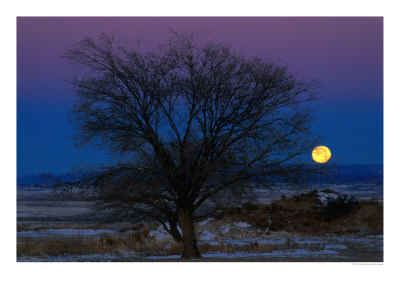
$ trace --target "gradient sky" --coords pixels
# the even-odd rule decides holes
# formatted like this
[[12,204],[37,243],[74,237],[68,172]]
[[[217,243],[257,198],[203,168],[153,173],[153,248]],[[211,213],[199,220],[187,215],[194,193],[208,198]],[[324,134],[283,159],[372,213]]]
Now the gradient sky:
[[101,32],[114,34],[122,40],[139,41],[142,48],[150,50],[169,37],[169,26],[176,31],[206,29],[212,32],[200,39],[230,44],[247,56],[257,56],[267,60],[289,65],[290,70],[295,71],[309,79],[315,79],[320,82],[319,94],[323,99],[312,105],[317,119],[313,125],[313,130],[332,151],[332,160],[340,164],[383,164],[383,18],[371,17],[310,17],[293,18],[273,17],[233,18],[229,17],[213,18],[152,18],[148,17],[122,18],[103,18],[83,17],[64,18],[18,17],[17,23],[17,176],[47,172],[63,173],[83,164],[98,164],[106,161],[107,156],[95,149],[77,149],[69,137],[73,134],[73,126],[68,123],[68,112],[74,101],[74,95],[70,93],[64,79],[75,73],[61,56],[72,43],[88,36],[97,38]]

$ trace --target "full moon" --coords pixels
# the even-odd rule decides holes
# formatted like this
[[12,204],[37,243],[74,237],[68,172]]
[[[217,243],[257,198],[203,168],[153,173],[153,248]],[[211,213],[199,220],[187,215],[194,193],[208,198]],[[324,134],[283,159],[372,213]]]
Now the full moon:
[[315,162],[320,163],[325,163],[330,160],[331,156],[331,152],[328,147],[322,146],[316,146],[312,152],[312,157]]

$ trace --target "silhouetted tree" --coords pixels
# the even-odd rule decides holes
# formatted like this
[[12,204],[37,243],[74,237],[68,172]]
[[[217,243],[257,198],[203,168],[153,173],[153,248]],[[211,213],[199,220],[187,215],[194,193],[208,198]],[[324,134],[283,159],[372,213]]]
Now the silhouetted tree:
[[311,166],[301,163],[300,156],[305,153],[310,153],[314,144],[310,130],[310,110],[303,104],[315,99],[315,82],[307,82],[288,71],[287,67],[265,62],[257,58],[246,58],[223,44],[209,43],[203,46],[197,44],[193,33],[172,33],[172,37],[165,45],[152,52],[143,52],[133,47],[116,42],[112,36],[101,35],[99,39],[86,38],[72,46],[64,55],[68,60],[85,71],[81,76],[70,81],[78,98],[72,111],[72,118],[77,127],[77,137],[82,145],[91,143],[111,151],[119,162],[113,166],[100,168],[88,178],[91,196],[101,207],[122,207],[130,213],[148,216],[159,221],[175,240],[183,243],[183,258],[200,258],[193,224],[197,219],[226,205],[243,195],[245,186],[249,189],[257,184],[270,186],[279,181],[299,182],[314,172]]

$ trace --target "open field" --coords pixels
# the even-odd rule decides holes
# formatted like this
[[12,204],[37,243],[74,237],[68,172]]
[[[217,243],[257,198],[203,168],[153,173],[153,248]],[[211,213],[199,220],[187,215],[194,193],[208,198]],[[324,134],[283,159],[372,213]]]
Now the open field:
[[[360,201],[355,204],[346,198],[340,206],[329,206],[326,199],[339,194],[327,190],[323,192],[311,192],[297,197],[283,198],[272,202],[261,204],[246,203],[241,206],[227,210],[220,216],[201,220],[196,226],[199,246],[203,259],[195,261],[271,261],[312,262],[316,261],[369,262],[383,262],[383,209],[381,200]],[[180,261],[181,246],[172,240],[162,227],[152,222],[127,221],[110,218],[107,214],[96,212],[85,202],[62,200],[53,197],[51,191],[40,189],[29,189],[18,193],[17,242],[17,261]]]
[[[355,234],[343,236],[330,235],[318,236],[303,236],[279,232],[271,232],[267,233],[243,227],[243,224],[230,223],[223,226],[220,236],[208,231],[201,232],[199,236],[199,248],[204,258],[200,261],[342,261],[365,262],[383,262],[383,235],[359,235]],[[145,228],[137,231],[106,233],[102,230],[84,230],[80,232],[75,229],[71,231],[66,230],[57,233],[52,230],[41,229],[36,232],[23,232],[18,239],[18,261],[179,261],[181,250],[180,246],[163,234],[160,228],[149,230]],[[210,225],[215,226],[211,220]]]

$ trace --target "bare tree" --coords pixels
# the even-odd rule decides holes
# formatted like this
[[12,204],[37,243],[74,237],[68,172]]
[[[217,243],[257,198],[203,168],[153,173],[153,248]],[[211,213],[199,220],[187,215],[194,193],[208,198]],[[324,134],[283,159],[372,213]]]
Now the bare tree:
[[301,162],[301,154],[310,153],[314,144],[310,130],[310,110],[304,104],[315,99],[315,82],[308,82],[289,72],[287,67],[265,62],[257,58],[246,58],[223,44],[208,43],[202,46],[197,44],[194,33],[171,33],[172,37],[165,45],[152,52],[143,52],[133,47],[116,42],[112,36],[101,35],[99,39],[86,38],[75,44],[64,54],[68,60],[85,71],[81,76],[70,81],[78,98],[72,111],[73,122],[77,127],[77,137],[82,145],[91,143],[111,151],[119,162],[114,166],[102,168],[92,174],[90,185],[93,198],[104,207],[122,207],[131,213],[148,216],[159,221],[175,240],[183,243],[183,258],[200,258],[193,224],[197,219],[227,203],[232,199],[240,198],[245,187],[250,188],[256,184],[270,186],[278,181],[299,182],[314,172],[313,168]]

